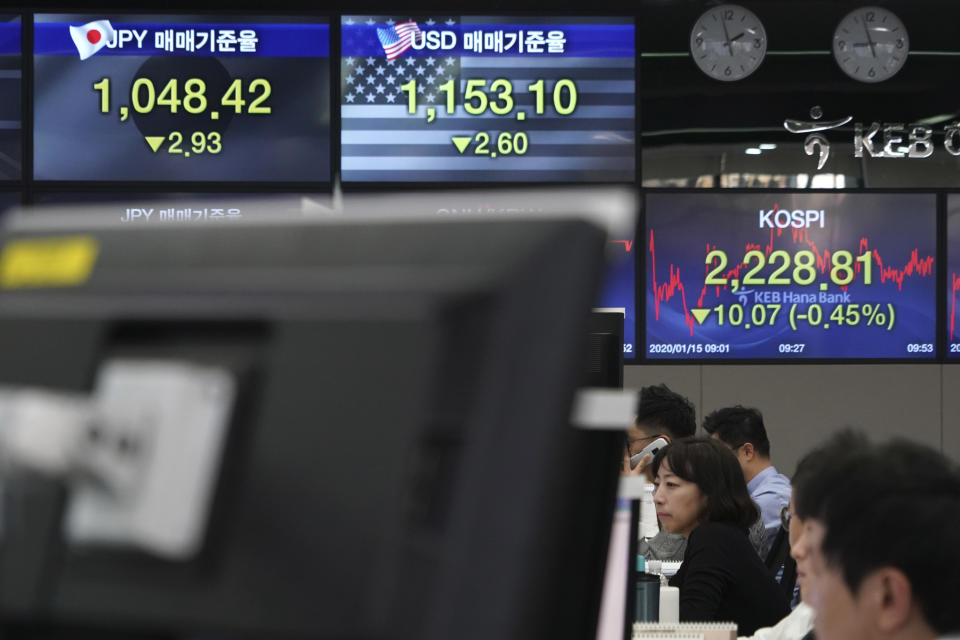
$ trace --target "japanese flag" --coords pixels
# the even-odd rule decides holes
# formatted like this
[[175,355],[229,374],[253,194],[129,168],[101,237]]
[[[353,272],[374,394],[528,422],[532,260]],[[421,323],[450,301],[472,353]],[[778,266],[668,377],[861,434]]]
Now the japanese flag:
[[109,20],[97,20],[78,27],[69,26],[71,36],[78,50],[81,61],[89,58],[105,46],[107,42],[115,40],[115,33]]

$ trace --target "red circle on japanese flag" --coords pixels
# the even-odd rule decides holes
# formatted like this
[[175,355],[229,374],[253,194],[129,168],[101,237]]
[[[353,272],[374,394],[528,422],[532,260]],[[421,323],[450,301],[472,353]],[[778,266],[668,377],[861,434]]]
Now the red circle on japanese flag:
[[96,44],[100,41],[102,36],[99,30],[91,29],[86,36],[87,40],[92,44]]

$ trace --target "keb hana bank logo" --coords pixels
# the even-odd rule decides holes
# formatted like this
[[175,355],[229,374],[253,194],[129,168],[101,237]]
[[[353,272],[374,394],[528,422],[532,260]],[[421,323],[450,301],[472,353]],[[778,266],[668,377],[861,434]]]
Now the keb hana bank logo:
[[116,33],[108,20],[96,20],[80,26],[70,26],[69,31],[72,39],[78,51],[81,60],[85,60],[100,51],[107,43],[116,41]]

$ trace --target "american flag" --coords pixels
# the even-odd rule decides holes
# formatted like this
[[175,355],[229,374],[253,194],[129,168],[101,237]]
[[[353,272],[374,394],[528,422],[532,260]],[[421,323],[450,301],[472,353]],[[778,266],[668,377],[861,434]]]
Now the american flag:
[[[479,28],[494,30],[506,18],[425,16],[343,16],[342,21],[341,94],[341,178],[348,182],[477,182],[514,181],[537,182],[627,182],[635,180],[635,62],[632,20],[623,27],[619,19],[594,18],[592,24],[620,29],[618,38],[629,41],[629,51],[588,56],[525,56],[513,51],[489,57],[436,49],[410,49],[392,60],[386,58],[376,29],[415,20],[424,34],[429,30],[453,30],[461,33]],[[488,109],[478,116],[463,109],[467,80],[484,81],[489,99],[500,99],[488,87],[499,77],[511,81],[514,109],[507,115],[496,115]],[[491,150],[500,132],[523,132],[530,138],[527,153],[494,158],[474,153],[475,142],[462,153],[451,139],[486,132],[491,138]],[[561,78],[575,81],[578,94],[576,111],[568,115],[557,114],[553,107],[553,88]],[[534,95],[527,86],[543,79],[545,113],[534,114]],[[416,83],[416,114],[408,113],[409,92],[400,88],[412,80]],[[454,81],[455,112],[447,114],[445,84]],[[546,31],[564,27],[539,18],[532,27]],[[433,110],[434,118],[428,122],[428,111]]]
[[413,39],[421,34],[416,22],[412,20],[396,24],[391,28],[377,28],[377,36],[387,56],[388,61],[393,60],[401,54],[411,47]]
[[[445,100],[445,94],[438,88],[451,79],[459,85],[460,58],[435,52],[436,55],[416,56],[410,51],[398,59],[399,53],[395,57],[350,55],[350,52],[366,51],[383,46],[379,37],[380,25],[418,24],[411,19],[401,23],[388,16],[356,17],[344,18],[344,26],[364,27],[343,30],[343,55],[341,69],[341,102],[342,106],[363,105],[391,105],[398,110],[398,116],[405,114],[408,96],[400,87],[411,80],[416,80],[418,105],[439,105]],[[428,26],[439,25],[448,26],[455,23],[450,17],[421,19],[421,24]],[[351,117],[349,113],[341,112],[347,117]]]

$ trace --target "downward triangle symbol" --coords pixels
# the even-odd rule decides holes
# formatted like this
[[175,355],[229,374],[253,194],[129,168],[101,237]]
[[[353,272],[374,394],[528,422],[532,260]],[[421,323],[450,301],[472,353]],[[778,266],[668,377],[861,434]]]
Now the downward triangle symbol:
[[697,320],[699,324],[703,324],[703,323],[712,310],[707,308],[696,308],[690,310],[691,312]]
[[145,136],[145,140],[153,151],[156,152],[165,140],[165,136]]
[[473,138],[469,136],[455,136],[450,138],[460,153],[463,153]]

